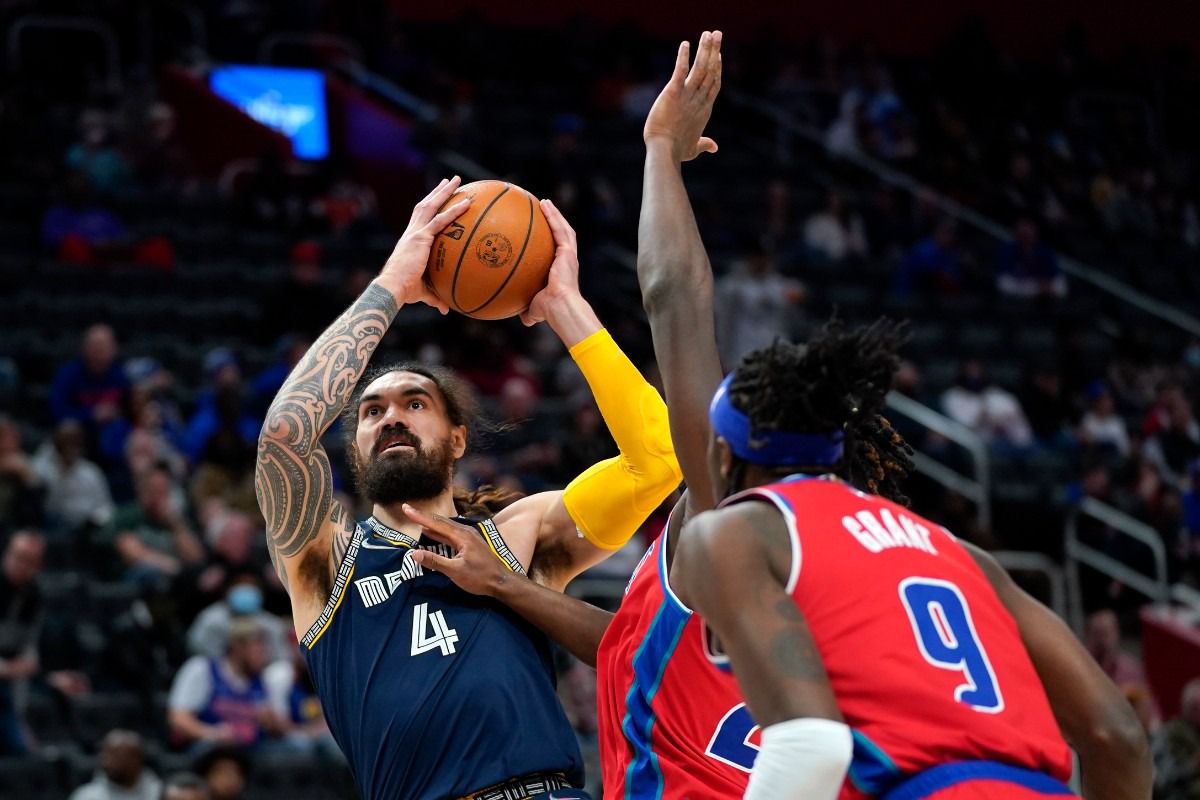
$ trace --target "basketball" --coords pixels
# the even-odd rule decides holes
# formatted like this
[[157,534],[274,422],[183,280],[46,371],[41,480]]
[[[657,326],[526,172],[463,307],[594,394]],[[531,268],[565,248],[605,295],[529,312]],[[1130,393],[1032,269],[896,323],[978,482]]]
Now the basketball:
[[463,185],[447,200],[442,209],[452,206],[466,195],[472,198],[471,207],[437,236],[431,250],[426,272],[426,281],[437,295],[453,309],[467,316],[483,320],[493,320],[511,317],[524,311],[538,291],[545,287],[555,251],[553,235],[536,198],[520,187],[502,181],[486,180]]

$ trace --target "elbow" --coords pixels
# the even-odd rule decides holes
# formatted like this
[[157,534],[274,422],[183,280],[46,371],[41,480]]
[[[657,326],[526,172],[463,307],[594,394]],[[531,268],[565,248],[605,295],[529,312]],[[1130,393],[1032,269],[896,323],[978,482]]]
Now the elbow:
[[1087,731],[1083,742],[1073,743],[1083,758],[1085,754],[1110,763],[1120,763],[1150,770],[1151,760],[1148,738],[1140,722],[1130,708],[1116,708],[1103,720],[1096,723]]
[[693,274],[687,261],[663,268],[648,268],[639,260],[639,272],[644,310],[649,314],[664,313],[676,309],[686,309],[713,308],[713,284],[711,272],[706,268],[698,274]]

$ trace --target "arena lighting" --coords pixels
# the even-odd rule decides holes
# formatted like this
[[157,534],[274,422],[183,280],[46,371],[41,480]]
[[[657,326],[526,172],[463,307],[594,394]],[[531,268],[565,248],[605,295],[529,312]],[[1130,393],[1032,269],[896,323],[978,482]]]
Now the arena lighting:
[[235,105],[257,121],[284,134],[291,141],[294,154],[301,159],[318,160],[327,157],[329,149],[323,73],[318,70],[262,66],[228,65],[211,70],[209,78],[210,86],[214,92]]

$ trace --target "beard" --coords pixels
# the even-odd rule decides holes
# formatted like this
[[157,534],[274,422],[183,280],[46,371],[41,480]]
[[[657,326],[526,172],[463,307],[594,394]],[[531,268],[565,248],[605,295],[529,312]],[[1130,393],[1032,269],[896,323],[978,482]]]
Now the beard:
[[427,449],[415,435],[408,433],[414,450],[390,454],[376,453],[360,465],[356,480],[360,493],[373,504],[388,506],[401,503],[436,498],[450,486],[455,461],[452,438],[448,437]]

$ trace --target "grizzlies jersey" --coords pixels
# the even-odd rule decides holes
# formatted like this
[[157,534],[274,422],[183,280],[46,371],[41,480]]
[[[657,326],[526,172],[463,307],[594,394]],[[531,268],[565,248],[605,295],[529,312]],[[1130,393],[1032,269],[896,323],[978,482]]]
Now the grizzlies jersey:
[[754,501],[773,503],[788,524],[793,554],[788,590],[805,617],[845,722],[853,731],[854,755],[841,800],[855,800],[884,793],[914,774],[924,773],[892,796],[923,797],[921,782],[945,786],[944,781],[1001,781],[1009,784],[972,797],[1024,797],[1013,783],[1050,794],[1065,794],[1072,760],[1015,622],[970,554],[944,529],[883,498],[859,492],[837,480],[797,477],[735,495],[727,503]]
[[759,732],[746,709],[733,676],[714,668],[703,621],[680,602],[669,586],[667,567],[667,524],[643,558],[630,581],[620,607],[603,637],[597,656],[597,703],[605,800],[660,798],[664,800],[705,800],[743,797],[759,741]]
[[[449,547],[399,533],[373,518],[358,526],[336,576],[334,588],[324,611],[302,639],[303,652],[333,736],[346,755],[363,800],[440,800],[465,796],[521,776],[561,775],[574,786],[583,785],[582,759],[577,740],[558,701],[549,640],[508,608],[489,598],[472,595],[458,588],[443,574],[425,570],[410,558],[416,546],[452,558]],[[492,521],[457,521],[474,526],[510,568],[523,572]]]

